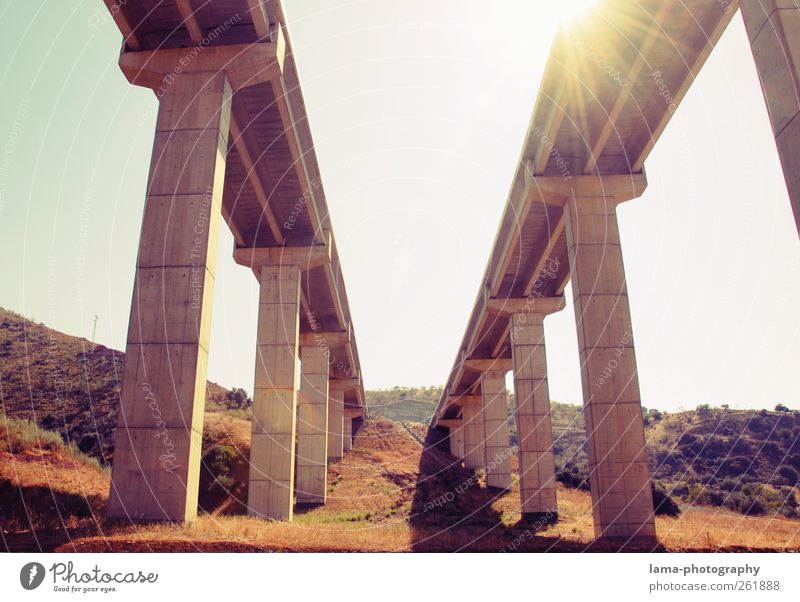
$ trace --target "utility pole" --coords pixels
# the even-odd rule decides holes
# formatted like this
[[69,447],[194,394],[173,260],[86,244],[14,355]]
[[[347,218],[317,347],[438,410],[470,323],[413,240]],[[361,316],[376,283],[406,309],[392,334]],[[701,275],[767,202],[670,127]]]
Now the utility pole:
[[94,317],[93,331],[91,341],[93,349],[95,345],[96,325],[97,327],[98,316],[99,315],[95,314]]

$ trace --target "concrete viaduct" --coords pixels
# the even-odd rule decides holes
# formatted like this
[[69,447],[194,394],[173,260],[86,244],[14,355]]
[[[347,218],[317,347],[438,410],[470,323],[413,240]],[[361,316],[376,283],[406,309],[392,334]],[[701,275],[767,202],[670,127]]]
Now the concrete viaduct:
[[[195,518],[218,229],[224,219],[235,237],[234,260],[252,270],[260,284],[248,508],[254,516],[290,521],[294,503],[324,504],[326,465],[350,445],[353,422],[367,415],[356,340],[336,245],[281,4],[272,0],[104,0],[124,39],[118,64],[131,83],[155,90],[159,107],[137,262],[108,511],[110,518],[186,522]],[[511,485],[505,375],[513,370],[518,433],[522,513],[528,518],[552,522],[557,514],[543,319],[564,307],[565,285],[571,280],[580,356],[595,529],[597,537],[654,538],[655,530],[632,329],[615,205],[639,197],[648,185],[643,164],[739,6],[737,0],[604,0],[593,18],[561,30],[556,37],[493,248],[469,322],[430,428],[447,430],[451,452],[470,468],[485,468],[488,486],[506,489]],[[800,16],[793,0],[742,0],[742,11],[765,96],[796,219],[800,225]]]
[[[451,453],[468,468],[484,468],[488,486],[506,490],[511,486],[505,374],[513,372],[522,512],[525,519],[547,522],[557,520],[553,446],[543,319],[565,307],[564,289],[571,280],[580,361],[594,525],[597,538],[650,539],[656,536],[633,333],[615,206],[640,196],[648,186],[643,164],[738,8],[739,2],[704,0],[604,0],[590,18],[561,29],[554,42],[499,228],[462,341],[430,428],[447,435]],[[800,11],[793,0],[742,0],[741,8],[765,97],[795,216],[800,228]]]
[[159,105],[140,239],[118,418],[108,514],[113,519],[187,521],[196,518],[208,356],[219,225],[223,219],[235,237],[234,260],[252,270],[260,285],[248,503],[250,515],[290,521],[294,503],[325,503],[327,460],[340,458],[351,443],[352,422],[367,415],[356,340],[336,245],[281,3],[259,0],[104,0],[124,38],[118,65],[130,83],[155,90]]

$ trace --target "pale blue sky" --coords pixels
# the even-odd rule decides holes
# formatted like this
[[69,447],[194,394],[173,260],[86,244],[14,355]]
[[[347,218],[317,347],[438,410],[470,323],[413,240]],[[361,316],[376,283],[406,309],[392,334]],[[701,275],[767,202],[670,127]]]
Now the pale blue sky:
[[[561,3],[367,0],[359,2],[284,0],[343,265],[367,388],[444,383],[468,318],[489,253],[533,105]],[[800,305],[800,247],[743,24],[737,15],[647,163],[650,186],[643,198],[623,205],[619,211],[644,405],[672,410],[705,402],[743,407],[774,406],[778,401],[800,409],[800,381],[794,372],[800,354],[797,309]],[[152,92],[128,85],[116,65],[120,36],[100,0],[0,1],[0,206],[1,305],[71,334],[91,336],[92,315],[99,314],[97,340],[108,346],[124,348],[156,105]],[[256,315],[256,282],[251,273],[233,263],[228,230],[221,234],[209,377],[225,385],[252,388]],[[546,320],[552,399],[581,402],[574,317],[569,309]]]

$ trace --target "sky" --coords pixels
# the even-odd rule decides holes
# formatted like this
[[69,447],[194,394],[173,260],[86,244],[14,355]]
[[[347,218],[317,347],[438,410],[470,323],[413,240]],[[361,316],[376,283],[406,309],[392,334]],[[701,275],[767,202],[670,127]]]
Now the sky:
[[[367,389],[444,384],[463,334],[494,239],[561,9],[573,2],[395,1],[283,0],[344,273]],[[772,407],[779,402],[800,410],[800,381],[795,372],[800,352],[800,246],[772,134],[741,18],[737,14],[646,164],[649,186],[643,196],[618,208],[644,406],[672,410],[708,403],[744,408]],[[157,103],[151,91],[129,85],[117,67],[121,36],[100,0],[0,0],[0,155],[0,305],[69,334],[90,338],[97,315],[96,342],[124,349]],[[250,271],[233,263],[231,233],[221,228],[208,379],[252,390],[258,284]],[[574,313],[568,308],[545,321],[551,398],[561,402],[582,403]]]

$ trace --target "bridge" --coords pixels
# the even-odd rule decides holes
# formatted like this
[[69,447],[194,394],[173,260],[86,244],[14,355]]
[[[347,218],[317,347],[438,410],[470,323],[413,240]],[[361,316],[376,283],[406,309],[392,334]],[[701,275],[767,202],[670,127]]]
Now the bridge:
[[[108,511],[110,518],[185,522],[195,519],[218,230],[224,220],[235,238],[234,260],[252,270],[260,285],[248,502],[250,515],[291,521],[294,504],[324,504],[327,465],[351,445],[353,424],[368,415],[358,352],[340,261],[281,3],[273,0],[104,0],[124,39],[118,63],[128,81],[154,90],[159,107],[136,269]],[[512,486],[505,374],[513,372],[519,445],[521,508],[525,519],[552,523],[558,518],[543,318],[565,307],[564,290],[571,281],[580,357],[595,533],[598,537],[649,538],[656,536],[633,337],[616,205],[641,196],[647,186],[644,163],[739,6],[737,0],[603,0],[591,18],[562,28],[555,39],[499,228],[468,324],[430,428],[447,436],[451,453],[468,468],[485,468],[487,485],[502,490]],[[742,12],[764,92],[796,219],[800,225],[800,75],[797,70],[800,11],[784,0],[742,0]]]
[[350,446],[353,423],[365,417],[367,410],[357,345],[342,270],[281,2],[257,0],[104,0],[124,39],[118,64],[130,83],[155,90],[159,107],[141,231],[121,393],[108,514],[113,519],[187,521],[196,518],[208,355],[219,227],[224,220],[235,238],[234,261],[251,269],[260,284],[248,503],[250,515],[281,520],[292,519],[294,496],[299,504],[325,503],[327,464]]
[[[513,372],[522,515],[528,521],[552,522],[558,519],[545,340],[542,320],[565,307],[564,290],[571,283],[579,352],[594,525],[596,537],[651,539],[656,535],[635,352],[616,205],[641,196],[648,185],[644,163],[740,5],[737,1],[680,0],[603,0],[588,18],[563,27],[556,35],[493,247],[468,324],[430,428],[446,436],[450,451],[465,467],[485,469],[487,486],[502,490],[511,488],[506,373]],[[795,3],[776,0],[742,0],[741,8],[767,104],[795,216],[800,230],[800,75],[796,66],[799,60],[800,12]]]

